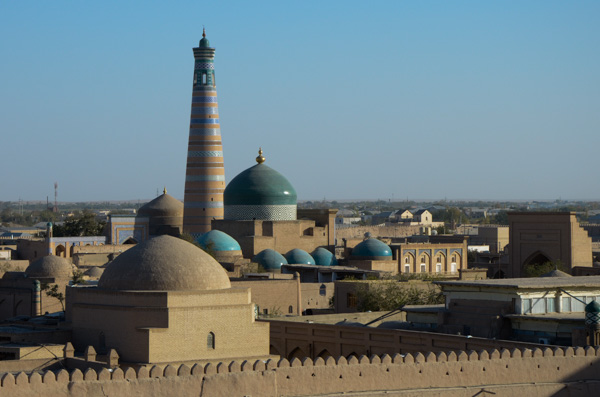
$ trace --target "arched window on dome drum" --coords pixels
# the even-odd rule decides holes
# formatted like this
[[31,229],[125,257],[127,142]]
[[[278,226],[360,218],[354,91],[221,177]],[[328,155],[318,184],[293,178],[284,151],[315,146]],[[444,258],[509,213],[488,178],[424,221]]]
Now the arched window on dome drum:
[[202,75],[202,84],[205,85],[207,84],[207,75],[208,74],[204,73]]
[[215,349],[215,335],[213,332],[209,332],[208,336],[207,337],[207,348],[210,349]]
[[216,85],[216,82],[215,73],[213,70],[212,74],[213,80],[213,87],[217,86]]

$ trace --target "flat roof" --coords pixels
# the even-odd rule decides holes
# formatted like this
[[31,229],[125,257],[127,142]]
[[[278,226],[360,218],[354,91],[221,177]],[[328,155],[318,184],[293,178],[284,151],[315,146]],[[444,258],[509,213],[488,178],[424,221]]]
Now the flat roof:
[[346,272],[369,273],[376,273],[379,271],[372,270],[368,270],[360,269],[355,267],[341,266],[324,266],[305,264],[285,264],[281,267],[287,267],[292,269],[311,270],[318,270],[321,272],[334,272],[332,271],[341,272]]
[[567,313],[554,313],[532,314],[508,314],[504,315],[504,317],[516,320],[526,320],[547,321],[570,322],[579,322],[584,323],[585,319],[585,312],[569,312]]
[[551,289],[556,288],[600,288],[600,276],[579,276],[575,277],[545,277],[523,278],[501,279],[450,281],[438,281],[433,282],[443,287],[447,286],[449,287],[456,286],[490,288],[534,289],[545,288]]

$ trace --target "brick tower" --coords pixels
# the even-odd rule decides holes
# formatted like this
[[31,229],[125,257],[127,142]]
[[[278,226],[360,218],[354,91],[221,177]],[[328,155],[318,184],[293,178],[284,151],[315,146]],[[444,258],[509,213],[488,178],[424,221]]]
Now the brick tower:
[[223,194],[225,187],[224,164],[219,120],[214,67],[214,55],[215,49],[211,47],[204,31],[198,48],[193,48],[195,63],[194,68],[190,126],[187,159],[184,199],[183,232],[196,237],[211,230],[211,219],[222,219],[224,214],[223,203]]

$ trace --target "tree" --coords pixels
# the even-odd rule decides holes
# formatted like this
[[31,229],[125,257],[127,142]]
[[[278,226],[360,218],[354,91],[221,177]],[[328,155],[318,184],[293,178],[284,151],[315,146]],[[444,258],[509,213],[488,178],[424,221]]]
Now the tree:
[[523,273],[525,277],[538,277],[542,275],[550,272],[554,270],[559,270],[567,273],[567,270],[560,260],[556,261],[550,261],[542,263],[532,263],[528,264],[523,267]]
[[84,279],[84,272],[79,270],[76,270],[73,272],[72,279],[73,284],[86,284],[86,282]]
[[106,223],[104,221],[100,222],[97,221],[95,214],[88,212],[84,212],[78,217],[65,221],[63,225],[57,225],[53,227],[53,236],[56,237],[90,236],[97,236],[102,235],[104,227]]
[[51,286],[48,284],[43,284],[40,290],[45,291],[45,292],[48,297],[52,297],[57,299],[60,303],[62,308],[63,313],[65,310],[64,302],[65,298],[63,293],[58,291],[59,285],[55,284]]
[[444,298],[438,288],[433,286],[426,290],[417,288],[413,286],[406,286],[406,284],[392,280],[375,282],[361,283],[356,290],[357,302],[357,311],[388,311],[395,310],[406,305],[416,305],[439,304],[444,302]]

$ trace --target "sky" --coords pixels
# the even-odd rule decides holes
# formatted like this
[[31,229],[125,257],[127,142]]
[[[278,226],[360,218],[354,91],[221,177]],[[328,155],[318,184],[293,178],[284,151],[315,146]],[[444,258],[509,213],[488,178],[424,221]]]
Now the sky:
[[254,163],[259,145],[263,147],[266,164],[284,174],[297,190],[299,200],[392,199],[599,200],[600,114],[600,1],[583,1],[245,1],[96,1],[0,1],[0,158],[4,170],[0,179],[0,201],[52,199],[57,181],[59,201],[148,200],[165,187],[175,198],[183,198],[194,62],[192,48],[197,46],[204,26],[212,47],[216,48],[215,68],[227,182]]

